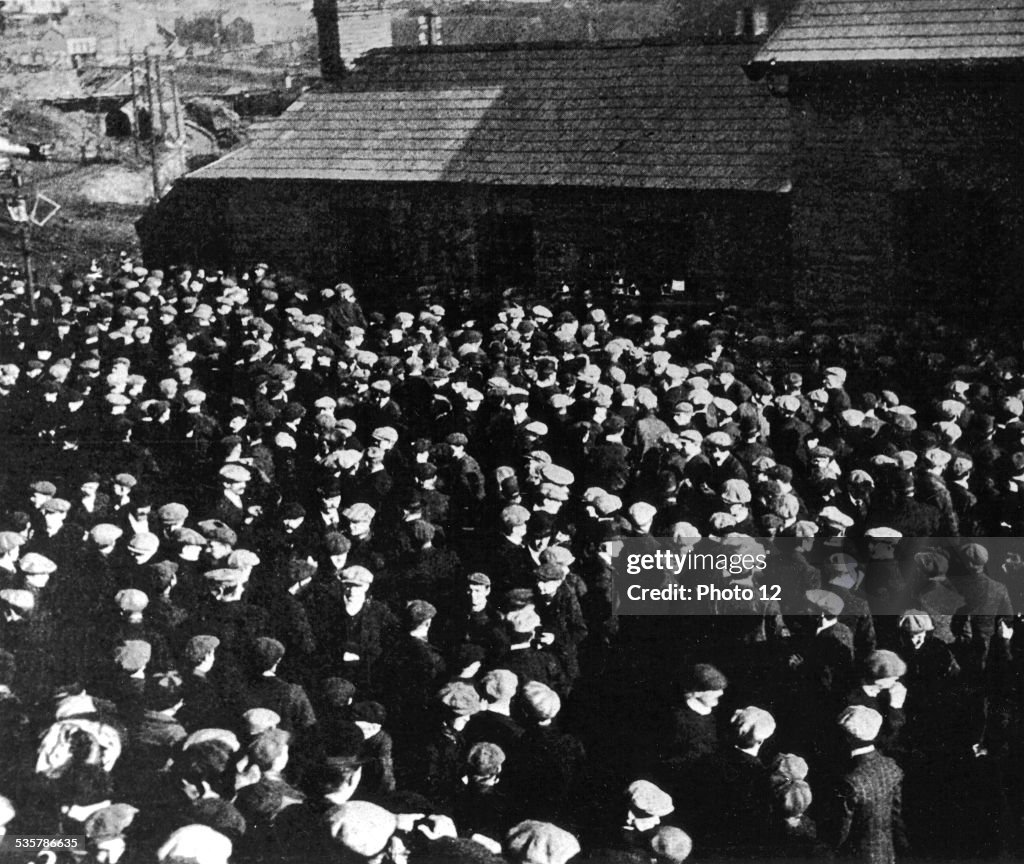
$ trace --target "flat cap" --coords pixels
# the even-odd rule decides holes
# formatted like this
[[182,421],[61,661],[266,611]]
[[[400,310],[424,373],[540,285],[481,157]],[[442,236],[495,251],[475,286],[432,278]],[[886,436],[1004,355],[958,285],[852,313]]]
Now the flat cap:
[[505,839],[505,848],[508,858],[520,864],[564,864],[581,852],[579,842],[572,834],[550,823],[533,820],[522,821],[511,829]]
[[93,542],[102,547],[113,545],[122,537],[124,532],[119,526],[108,523],[101,523],[96,525],[90,530],[89,535]]
[[659,825],[652,835],[648,838],[648,847],[657,864],[681,864],[690,856],[693,846],[690,836],[680,828],[669,825]]
[[84,824],[85,837],[93,841],[103,841],[121,837],[139,812],[137,808],[125,803],[116,803],[95,811],[87,818]]
[[438,700],[455,714],[459,716],[469,716],[481,710],[481,703],[479,695],[474,687],[464,682],[457,681],[446,684],[438,693]]
[[809,772],[809,766],[805,759],[796,754],[780,753],[775,756],[771,766],[772,783],[786,782],[804,780]]
[[478,742],[471,747],[466,758],[467,767],[472,775],[480,777],[492,777],[498,774],[506,759],[506,755],[499,745],[489,742]]
[[134,612],[142,612],[149,604],[149,597],[143,592],[136,589],[123,589],[115,594],[115,602],[121,611]]
[[969,543],[964,545],[960,548],[960,552],[965,562],[971,566],[976,567],[982,567],[986,565],[989,559],[989,554],[987,549],[982,545],[978,543]]
[[35,606],[35,595],[30,591],[23,589],[17,589],[8,588],[0,590],[0,602],[22,613],[27,613],[32,611]]
[[864,533],[865,538],[870,540],[893,541],[900,540],[903,536],[901,532],[895,529],[885,526],[877,526],[869,529]]
[[821,589],[812,589],[805,592],[805,596],[810,607],[815,610],[830,617],[836,617],[841,614],[844,608],[844,602],[840,596],[832,592]]
[[330,810],[327,815],[329,830],[336,843],[349,853],[364,859],[370,859],[383,852],[392,836],[398,828],[398,818],[393,813],[373,803],[364,801],[348,801]]
[[341,574],[341,580],[342,584],[369,586],[373,583],[374,577],[371,571],[360,565],[352,565],[344,569]]
[[52,497],[40,506],[41,513],[65,513],[69,512],[71,508],[71,504],[68,500],[56,497]]
[[256,707],[245,711],[242,716],[246,726],[246,731],[253,736],[257,736],[269,730],[278,728],[281,721],[280,715],[273,710],[263,707]]
[[186,644],[184,651],[184,658],[190,663],[195,665],[199,663],[212,652],[216,650],[220,645],[220,641],[216,636],[203,634],[191,637]]
[[329,555],[341,555],[349,552],[351,547],[351,542],[347,537],[339,532],[329,532],[324,539],[324,547]]
[[364,502],[359,502],[351,505],[344,510],[341,515],[350,521],[359,523],[372,521],[376,514],[376,510],[370,505]]
[[137,672],[149,663],[152,653],[152,647],[149,642],[141,640],[127,640],[115,648],[114,655],[114,662],[125,671],[131,673]]
[[720,496],[723,503],[730,504],[747,504],[751,502],[752,498],[751,491],[747,482],[743,480],[733,478],[725,481],[722,486]]
[[255,640],[252,651],[254,661],[261,671],[267,670],[283,658],[285,651],[284,645],[277,640],[267,637],[260,637]]
[[56,494],[57,488],[52,482],[43,480],[44,481],[36,481],[30,484],[29,488],[31,492],[39,494],[52,496]]
[[545,684],[535,681],[528,681],[521,689],[521,695],[526,712],[533,718],[539,721],[549,720],[557,716],[561,708],[561,700],[557,693]]
[[487,575],[481,572],[473,572],[468,574],[466,578],[468,584],[481,585],[487,587],[491,587],[491,580]]
[[218,474],[223,480],[234,483],[248,483],[251,479],[251,472],[243,466],[233,463],[229,463],[220,468]]
[[900,617],[899,622],[900,628],[910,633],[917,633],[928,632],[934,630],[934,624],[930,615],[926,612],[920,610],[913,609],[905,611]]
[[645,528],[651,524],[657,513],[657,508],[648,502],[644,501],[638,501],[630,506],[627,513],[631,522],[638,528]]
[[395,428],[388,426],[382,426],[374,429],[371,434],[371,439],[375,439],[393,444],[397,443],[399,439],[399,434]]
[[174,831],[157,851],[157,859],[161,862],[170,860],[185,861],[191,860],[201,864],[217,864],[228,861],[234,848],[230,839],[207,825],[190,824]]
[[684,684],[685,691],[689,693],[717,691],[724,691],[728,685],[727,677],[711,664],[699,663],[694,665],[687,675]]
[[212,519],[200,522],[197,526],[204,537],[210,542],[219,542],[233,547],[237,542],[237,533],[225,523],[220,520]]
[[20,557],[18,561],[18,566],[21,571],[28,575],[44,575],[53,573],[57,568],[56,563],[42,555],[34,552],[30,552]]
[[506,528],[510,528],[522,526],[528,523],[530,516],[530,512],[523,506],[516,504],[505,507],[501,512],[501,519],[502,525]]
[[210,582],[222,584],[240,584],[245,578],[245,572],[234,568],[215,568],[204,572],[204,578]]
[[706,443],[713,447],[730,449],[733,445],[733,439],[728,433],[720,431],[715,431],[708,435],[704,439]]
[[776,727],[776,722],[773,716],[766,710],[752,706],[737,710],[733,715],[730,722],[733,730],[740,737],[752,736],[756,739],[762,741],[766,740],[774,734]]
[[205,537],[194,529],[182,526],[183,527],[176,528],[170,536],[172,540],[182,546],[198,546],[203,547],[209,544]]
[[113,479],[115,484],[117,484],[129,489],[134,488],[138,483],[137,479],[132,475],[128,473],[118,473]]
[[254,568],[260,565],[261,560],[256,553],[246,549],[236,549],[229,554],[226,560],[227,565],[232,568],[245,570]]
[[142,532],[133,535],[128,544],[129,551],[143,553],[155,552],[159,547],[159,538],[154,534],[147,532]]
[[825,507],[820,511],[819,518],[825,522],[834,526],[844,528],[850,528],[854,523],[853,518],[844,513],[837,508],[831,505]]
[[6,553],[18,548],[26,542],[24,536],[19,533],[8,531],[0,532],[0,553]]
[[898,678],[906,674],[906,664],[894,651],[884,650],[874,650],[865,660],[865,676],[868,680],[875,681],[890,678]]
[[570,495],[569,488],[565,486],[549,482],[545,482],[540,485],[539,491],[542,497],[551,500],[563,502],[568,501]]
[[157,509],[157,515],[161,522],[167,524],[185,521],[189,515],[189,510],[185,505],[175,502],[171,502],[163,505]]
[[840,727],[856,740],[870,742],[876,739],[881,729],[883,718],[879,712],[869,707],[860,705],[853,705],[843,709],[838,718],[838,723]]
[[574,483],[575,479],[573,472],[568,469],[558,465],[552,464],[547,464],[542,468],[541,473],[543,479],[556,485],[568,487]]
[[437,614],[437,608],[427,601],[416,599],[407,602],[403,610],[403,618],[408,627],[413,628],[417,627],[426,621],[433,619]]
[[537,582],[559,582],[564,579],[566,572],[563,568],[554,563],[545,563],[534,570],[534,576]]
[[627,796],[630,809],[641,816],[662,818],[672,813],[675,809],[671,796],[653,783],[642,779],[632,782],[627,789]]

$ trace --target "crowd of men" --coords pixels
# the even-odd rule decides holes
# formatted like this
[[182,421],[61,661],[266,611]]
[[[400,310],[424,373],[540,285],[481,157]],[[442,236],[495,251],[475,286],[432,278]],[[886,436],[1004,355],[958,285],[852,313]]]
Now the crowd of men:
[[[46,288],[31,305],[19,280],[0,283],[0,737],[0,832],[67,839],[44,854],[75,862],[474,862],[674,864],[690,860],[985,858],[1023,853],[1021,608],[1024,596],[1024,386],[1012,344],[971,339],[935,322],[838,330],[773,306],[742,310],[722,301],[705,316],[601,308],[595,298],[496,296],[464,309],[427,300],[397,312],[364,309],[347,283],[324,289],[258,265],[236,276],[184,267],[152,272],[125,259],[110,277],[94,271]],[[690,614],[631,616],[615,555],[666,544],[679,551],[757,551],[767,564],[698,574],[721,587],[772,589]],[[644,576],[650,588],[697,575]]]

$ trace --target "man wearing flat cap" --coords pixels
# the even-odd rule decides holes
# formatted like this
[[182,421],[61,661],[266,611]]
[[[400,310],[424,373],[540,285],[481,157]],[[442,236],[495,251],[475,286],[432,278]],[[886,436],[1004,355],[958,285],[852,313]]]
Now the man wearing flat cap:
[[665,744],[662,750],[662,758],[670,762],[673,773],[680,769],[682,774],[691,773],[687,769],[699,761],[713,755],[718,749],[717,723],[714,713],[728,685],[726,677],[713,665],[706,663],[697,663],[688,669],[682,677],[680,685],[682,699],[680,704],[673,707]]
[[206,592],[196,604],[194,613],[185,624],[185,635],[209,635],[219,639],[218,666],[224,678],[242,680],[246,675],[249,650],[255,640],[272,632],[272,622],[268,610],[249,601],[246,596],[246,579],[242,571],[227,567],[219,567],[202,573]]
[[762,746],[776,732],[776,720],[767,710],[752,706],[735,711],[730,721],[728,737],[717,752],[706,760],[703,766],[707,780],[706,795],[699,806],[698,823],[705,827],[708,846],[734,856],[754,855],[765,841],[770,814],[770,795],[769,771],[759,757]]
[[893,864],[898,852],[905,855],[907,848],[902,816],[902,785],[903,773],[895,762],[875,749],[874,743],[882,726],[882,717],[877,711],[862,705],[854,705],[843,710],[838,718],[838,725],[846,740],[849,757],[845,773],[832,794],[824,838],[829,840],[838,857],[873,864]]
[[857,670],[860,680],[847,694],[845,700],[846,705],[857,705],[867,707],[878,713],[884,721],[876,734],[877,746],[886,753],[894,752],[901,742],[900,737],[907,720],[905,705],[909,691],[901,679],[906,675],[907,665],[900,656],[891,650],[881,649],[874,651],[861,661]]
[[339,674],[357,686],[362,691],[371,691],[380,673],[378,662],[400,632],[399,622],[391,609],[379,601],[368,596],[374,581],[374,574],[362,565],[350,565],[342,571],[329,630],[324,633],[321,650],[334,673]]
[[167,631],[151,622],[146,614],[151,600],[146,593],[137,589],[122,589],[114,594],[112,606],[118,614],[111,621],[111,626],[103,635],[110,646],[133,640],[140,640],[149,643],[152,649],[149,670],[155,672],[162,672],[175,668],[176,664],[170,646],[169,635]]
[[557,657],[565,673],[567,689],[580,676],[579,651],[581,643],[587,638],[588,630],[576,593],[566,580],[568,568],[552,562],[543,564],[534,570],[534,595],[535,607],[541,621],[540,639]]
[[395,734],[401,738],[408,732],[422,726],[431,700],[445,680],[446,666],[442,652],[431,643],[430,634],[438,609],[426,600],[414,599],[405,603],[399,614],[401,633],[380,660],[380,678],[382,690],[382,700],[387,708]]
[[980,542],[966,543],[959,550],[958,561],[952,562],[948,578],[951,585],[965,600],[953,621],[952,627],[954,634],[971,643],[973,649],[971,653],[973,665],[983,664],[1000,620],[1009,621],[1015,612],[1006,585],[986,574],[989,563],[989,549]]
[[246,686],[245,708],[267,708],[277,713],[281,719],[281,729],[299,734],[309,733],[316,722],[316,717],[306,691],[301,685],[285,681],[277,676],[277,670],[285,654],[285,645],[269,636],[256,638],[250,648],[251,675]]
[[466,530],[473,530],[478,526],[482,502],[485,497],[484,477],[478,461],[465,451],[470,439],[460,431],[446,436],[445,443],[449,449],[449,458],[446,473],[446,488],[451,497],[451,516],[453,525]]
[[237,532],[243,531],[247,507],[246,491],[252,477],[250,470],[244,466],[236,463],[227,463],[218,472],[222,487],[220,493],[206,511],[206,518],[219,520]]
[[441,623],[440,643],[446,651],[452,652],[467,644],[478,645],[484,649],[488,660],[493,660],[503,652],[507,644],[502,618],[492,601],[492,585],[490,577],[485,573],[476,571],[467,574],[460,587],[460,596],[449,604],[448,615]]

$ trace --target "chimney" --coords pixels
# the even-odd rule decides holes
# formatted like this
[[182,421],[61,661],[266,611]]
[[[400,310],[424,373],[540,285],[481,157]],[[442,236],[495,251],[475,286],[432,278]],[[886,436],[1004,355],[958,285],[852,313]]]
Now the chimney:
[[338,4],[339,0],[314,0],[313,13],[317,23],[319,56],[322,75],[324,79],[339,79],[345,75],[345,67],[341,57],[340,26]]
[[769,29],[769,9],[766,3],[762,2],[742,7],[736,10],[734,36],[746,40],[760,40],[766,37]]

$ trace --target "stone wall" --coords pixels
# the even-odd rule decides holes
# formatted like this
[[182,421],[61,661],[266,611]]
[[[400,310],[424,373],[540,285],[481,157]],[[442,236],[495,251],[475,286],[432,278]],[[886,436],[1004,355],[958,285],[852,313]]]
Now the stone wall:
[[815,70],[791,76],[788,85],[795,128],[792,208],[794,281],[797,300],[824,307],[874,307],[928,305],[941,310],[957,303],[996,310],[1007,288],[1015,287],[1024,257],[1023,158],[1020,144],[1024,130],[1024,76],[1020,70],[995,67],[952,67],[903,70],[873,66],[871,70]]
[[434,184],[346,184],[199,181],[185,179],[139,227],[149,261],[179,258],[217,262],[222,266],[243,266],[258,258],[270,258],[276,266],[327,281],[345,278],[354,283],[379,285],[400,293],[431,283],[445,292],[494,292],[511,287],[553,289],[566,282],[575,287],[605,286],[614,270],[648,290],[674,279],[686,279],[691,292],[709,296],[720,287],[737,294],[788,296],[788,203],[785,196],[530,189],[495,189]]

